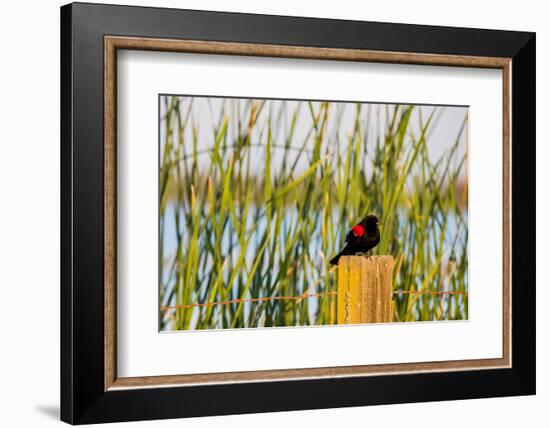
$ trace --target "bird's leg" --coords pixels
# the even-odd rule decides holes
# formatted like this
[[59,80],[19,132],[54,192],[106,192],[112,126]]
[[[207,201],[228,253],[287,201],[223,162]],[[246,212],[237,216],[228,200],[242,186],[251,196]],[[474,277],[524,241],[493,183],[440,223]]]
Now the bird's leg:
[[371,257],[370,251],[366,252],[359,252],[355,253],[355,257],[356,256],[366,257],[368,259],[372,258]]

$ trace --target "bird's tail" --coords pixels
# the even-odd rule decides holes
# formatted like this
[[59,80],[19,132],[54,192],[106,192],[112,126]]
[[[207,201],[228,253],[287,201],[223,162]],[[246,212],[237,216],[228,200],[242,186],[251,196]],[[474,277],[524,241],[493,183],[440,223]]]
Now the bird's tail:
[[331,259],[329,263],[333,265],[338,265],[339,260],[342,255],[343,255],[344,251],[343,249],[341,252],[336,255],[336,256]]

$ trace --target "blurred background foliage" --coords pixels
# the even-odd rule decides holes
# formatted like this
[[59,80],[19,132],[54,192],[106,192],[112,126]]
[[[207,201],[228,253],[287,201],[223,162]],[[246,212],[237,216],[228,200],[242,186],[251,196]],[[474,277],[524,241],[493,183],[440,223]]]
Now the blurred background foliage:
[[[367,213],[378,214],[383,223],[381,242],[373,253],[394,255],[394,321],[467,320],[468,309],[467,108],[405,105],[164,96],[160,97],[160,166],[159,170],[160,240],[160,330],[176,330],[320,325],[335,324],[336,270],[327,261],[342,248],[347,231]],[[455,291],[461,294],[402,294],[398,291]],[[314,295],[303,299],[246,301],[250,299]]]

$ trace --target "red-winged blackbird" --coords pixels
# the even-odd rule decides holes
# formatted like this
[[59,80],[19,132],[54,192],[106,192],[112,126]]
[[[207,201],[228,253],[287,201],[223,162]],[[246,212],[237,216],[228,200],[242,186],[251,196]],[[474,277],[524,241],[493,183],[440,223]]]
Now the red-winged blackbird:
[[346,239],[346,245],[340,253],[330,260],[330,264],[337,265],[341,256],[346,255],[366,254],[380,242],[380,232],[378,226],[381,224],[376,216],[372,215],[367,215],[363,220],[352,228],[348,233]]

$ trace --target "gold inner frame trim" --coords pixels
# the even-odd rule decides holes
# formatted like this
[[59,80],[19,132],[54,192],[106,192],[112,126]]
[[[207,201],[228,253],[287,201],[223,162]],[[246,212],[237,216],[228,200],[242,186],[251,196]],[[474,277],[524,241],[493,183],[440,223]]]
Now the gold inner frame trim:
[[[352,377],[414,373],[507,368],[511,367],[511,270],[511,190],[512,182],[511,147],[511,58],[429,54],[278,45],[130,37],[104,36],[104,387],[105,391],[117,389],[142,388],[270,381],[286,381],[302,379]],[[503,320],[502,328],[503,340],[502,358],[370,365],[215,373],[117,378],[116,355],[116,229],[117,225],[116,210],[116,129],[117,49],[270,57],[407,64],[501,69],[503,85]]]

